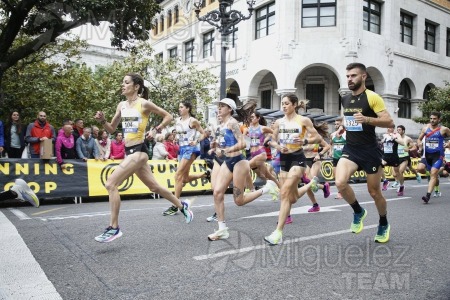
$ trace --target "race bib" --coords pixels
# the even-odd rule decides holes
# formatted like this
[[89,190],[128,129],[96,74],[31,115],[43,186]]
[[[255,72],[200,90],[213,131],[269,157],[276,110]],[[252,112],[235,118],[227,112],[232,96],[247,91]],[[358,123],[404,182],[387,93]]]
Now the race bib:
[[122,120],[122,124],[123,132],[126,133],[136,133],[138,132],[139,122],[139,118],[137,117],[123,117]]
[[251,147],[259,146],[260,144],[260,142],[259,137],[251,137],[250,144]]
[[338,144],[340,145],[334,145],[333,149],[336,151],[342,151],[344,146],[345,145]]
[[384,153],[390,154],[393,153],[393,144],[391,143],[387,143],[385,144],[384,145]]
[[353,116],[344,116],[344,123],[347,131],[361,131],[363,130],[362,125],[361,123],[357,123],[354,118]]
[[425,143],[426,148],[431,149],[437,149],[439,145],[439,143],[438,142],[434,142],[430,141],[431,142],[426,142],[426,145]]

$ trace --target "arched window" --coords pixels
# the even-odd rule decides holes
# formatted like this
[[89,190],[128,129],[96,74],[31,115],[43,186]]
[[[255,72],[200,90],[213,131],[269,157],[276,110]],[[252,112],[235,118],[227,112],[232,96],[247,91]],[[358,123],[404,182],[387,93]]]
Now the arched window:
[[169,10],[167,16],[167,28],[171,27],[172,23],[172,10]]
[[179,7],[177,6],[175,6],[174,13],[174,24],[178,23],[179,19]]
[[411,90],[407,81],[406,80],[402,80],[399,87],[398,91],[398,95],[402,97],[399,99],[398,108],[399,108],[398,117],[401,118],[411,118]]
[[423,95],[423,99],[428,100],[429,98],[429,94],[431,90],[434,86],[431,84],[427,84],[424,90]]
[[154,35],[157,35],[158,33],[158,20],[155,20],[154,23],[154,29],[153,27],[154,31]]

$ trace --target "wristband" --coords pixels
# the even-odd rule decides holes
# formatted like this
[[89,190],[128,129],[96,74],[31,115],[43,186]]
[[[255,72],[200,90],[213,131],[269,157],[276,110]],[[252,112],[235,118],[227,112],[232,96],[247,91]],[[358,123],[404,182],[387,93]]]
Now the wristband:
[[307,145],[308,143],[308,141],[305,137],[303,144],[303,145]]

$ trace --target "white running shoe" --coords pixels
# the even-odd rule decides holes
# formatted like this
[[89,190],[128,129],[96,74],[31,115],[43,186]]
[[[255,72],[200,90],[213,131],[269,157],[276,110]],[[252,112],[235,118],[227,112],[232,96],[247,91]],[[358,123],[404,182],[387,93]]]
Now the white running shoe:
[[439,191],[434,191],[433,196],[434,197],[441,197],[442,193]]
[[206,221],[209,222],[215,221],[219,220],[217,219],[217,215],[215,212],[213,215],[206,218]]
[[275,245],[282,244],[282,232],[278,230],[276,230],[273,232],[268,236],[263,239],[271,245]]
[[221,240],[224,239],[228,239],[229,237],[228,227],[224,228],[225,229],[215,231],[213,234],[208,235],[208,240],[213,241]]
[[265,184],[264,188],[268,188],[267,189],[269,193],[272,197],[272,201],[277,201],[278,199],[280,190],[275,182],[271,180],[267,180],[266,184]]
[[19,178],[15,180],[15,183],[13,187],[11,187],[11,190],[17,194],[17,199],[18,199],[23,202],[27,201],[35,207],[39,207],[40,204],[37,195],[35,194],[24,180]]
[[399,182],[395,181],[391,186],[392,189],[397,188],[400,186]]

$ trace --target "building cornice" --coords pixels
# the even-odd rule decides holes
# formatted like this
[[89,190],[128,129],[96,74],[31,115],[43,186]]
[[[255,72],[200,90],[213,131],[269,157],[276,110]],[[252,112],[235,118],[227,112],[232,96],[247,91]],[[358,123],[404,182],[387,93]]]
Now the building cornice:
[[406,54],[399,52],[393,51],[394,55],[406,58],[423,63],[437,67],[447,70],[450,70],[450,66],[437,63],[431,61],[416,57]]

